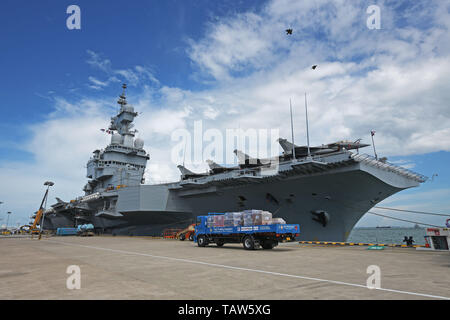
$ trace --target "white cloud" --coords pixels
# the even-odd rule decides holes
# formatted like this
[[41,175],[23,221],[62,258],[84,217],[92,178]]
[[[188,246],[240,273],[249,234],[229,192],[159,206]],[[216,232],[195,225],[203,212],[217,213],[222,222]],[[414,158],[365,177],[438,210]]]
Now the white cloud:
[[122,81],[134,86],[142,85],[146,82],[149,81],[154,84],[159,85],[159,81],[155,77],[151,68],[137,65],[133,68],[121,69],[114,69],[110,60],[102,57],[102,55],[91,50],[86,50],[89,57],[86,62],[94,68],[104,72],[108,77],[107,81],[102,81],[92,76],[87,79],[94,85],[89,85],[90,88],[96,90],[100,90],[110,85],[111,83],[120,82],[118,77],[122,79]]
[[100,54],[95,52],[91,50],[87,50],[87,54],[89,55],[89,59],[86,62],[90,65],[101,70],[105,72],[110,72],[111,70],[111,61],[108,59],[102,58]]
[[96,90],[102,90],[107,87],[112,83],[120,83],[121,81],[115,76],[111,76],[107,79],[104,81],[102,81],[92,76],[89,76],[88,79],[89,80],[91,84],[88,85],[89,88]]

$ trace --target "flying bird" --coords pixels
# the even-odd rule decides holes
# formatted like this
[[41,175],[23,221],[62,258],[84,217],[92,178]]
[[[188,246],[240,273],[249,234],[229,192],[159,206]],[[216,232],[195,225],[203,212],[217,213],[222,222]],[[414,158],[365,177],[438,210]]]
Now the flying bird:
[[314,71],[317,67],[317,65],[313,65],[312,68]]
[[286,29],[286,34],[288,35],[292,35],[293,31],[293,29],[289,28],[290,29]]

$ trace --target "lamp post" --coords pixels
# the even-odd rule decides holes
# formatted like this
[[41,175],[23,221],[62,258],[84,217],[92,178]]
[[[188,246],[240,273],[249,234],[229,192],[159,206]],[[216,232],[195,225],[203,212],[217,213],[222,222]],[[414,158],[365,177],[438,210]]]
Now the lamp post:
[[[2,200],[1,202],[0,200],[0,205],[3,204]],[[0,218],[0,221],[4,220],[2,219],[4,218]],[[0,227],[1,227],[1,226],[0,225]]]
[[49,188],[54,185],[54,183],[50,181],[46,181],[44,184],[44,186],[48,186],[47,187],[45,198],[45,201],[43,210],[43,214],[42,219],[40,224],[39,239],[41,239],[41,234],[42,232],[45,219],[45,215],[47,200],[48,196]]
[[8,230],[9,218],[11,214],[11,212],[7,212],[7,217],[6,230]]

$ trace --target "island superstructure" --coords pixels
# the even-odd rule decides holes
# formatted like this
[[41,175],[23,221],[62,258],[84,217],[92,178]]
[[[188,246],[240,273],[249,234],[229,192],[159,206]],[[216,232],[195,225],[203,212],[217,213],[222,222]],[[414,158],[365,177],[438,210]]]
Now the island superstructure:
[[272,212],[275,217],[283,217],[287,223],[301,224],[300,240],[345,241],[353,227],[363,215],[379,202],[402,190],[418,186],[426,181],[426,177],[390,163],[383,159],[378,159],[359,153],[359,149],[368,146],[357,141],[341,141],[316,147],[297,146],[284,139],[278,139],[284,153],[274,159],[255,159],[235,149],[239,165],[234,167],[227,167],[208,161],[210,169],[208,173],[197,174],[180,165],[181,177],[178,182],[159,184],[144,184],[144,172],[150,156],[144,149],[144,141],[136,137],[133,122],[137,114],[132,106],[128,104],[124,87],[118,102],[120,109],[112,119],[108,131],[111,135],[111,143],[103,150],[95,150],[87,165],[88,182],[83,189],[86,194],[68,202],[60,200],[46,211],[45,228],[71,227],[85,223],[90,223],[103,232],[121,235],[160,235],[165,228],[183,228],[195,221],[195,217],[213,212],[234,212],[249,209],[260,209]]

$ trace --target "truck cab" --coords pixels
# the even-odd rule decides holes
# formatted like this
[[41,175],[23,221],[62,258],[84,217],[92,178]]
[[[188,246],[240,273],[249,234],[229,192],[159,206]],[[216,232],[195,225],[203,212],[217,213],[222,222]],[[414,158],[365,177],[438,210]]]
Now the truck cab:
[[[197,219],[195,227],[195,235],[197,235],[199,233],[206,233],[207,221],[207,216],[198,216]],[[197,237],[194,237],[194,241],[196,238]]]

